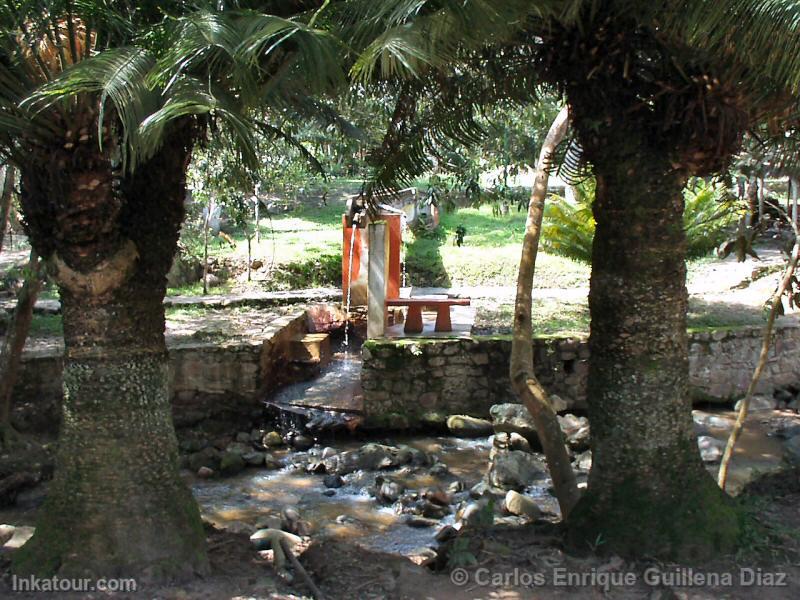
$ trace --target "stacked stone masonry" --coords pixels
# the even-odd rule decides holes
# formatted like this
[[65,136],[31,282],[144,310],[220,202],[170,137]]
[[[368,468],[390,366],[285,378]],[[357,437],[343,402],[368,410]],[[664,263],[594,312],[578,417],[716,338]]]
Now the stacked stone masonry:
[[[488,336],[460,339],[405,339],[371,340],[364,345],[362,379],[366,416],[374,423],[442,421],[448,414],[467,414],[478,417],[487,417],[492,404],[517,401],[511,389],[508,373],[511,344],[510,336]],[[690,389],[694,402],[732,403],[744,395],[760,351],[763,330],[756,327],[689,333]],[[547,338],[534,340],[534,362],[537,376],[548,391],[561,397],[570,409],[585,409],[589,351],[586,338]],[[771,394],[773,390],[792,386],[800,388],[800,327],[787,325],[776,329],[768,363],[755,393]]]

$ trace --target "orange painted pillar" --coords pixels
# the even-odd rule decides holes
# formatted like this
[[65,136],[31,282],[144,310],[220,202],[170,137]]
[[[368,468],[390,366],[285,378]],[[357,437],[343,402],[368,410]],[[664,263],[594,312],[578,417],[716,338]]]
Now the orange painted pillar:
[[401,279],[401,266],[400,262],[401,248],[401,215],[382,215],[381,218],[387,222],[389,237],[388,274],[386,297],[388,299],[395,299],[399,298]]
[[[342,286],[343,296],[345,299],[351,282],[351,278],[357,280],[360,271],[361,253],[361,231],[357,228],[347,226],[347,219],[346,215],[342,215],[343,233],[342,274]],[[350,251],[352,246],[353,252],[352,266],[350,262]],[[355,236],[355,243],[351,243],[352,236]]]

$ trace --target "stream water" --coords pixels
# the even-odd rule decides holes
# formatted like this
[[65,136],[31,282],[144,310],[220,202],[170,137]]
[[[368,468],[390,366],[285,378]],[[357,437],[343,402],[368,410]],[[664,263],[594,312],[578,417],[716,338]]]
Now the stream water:
[[[336,425],[348,425],[348,417],[339,411],[360,405],[360,363],[356,349],[344,347],[336,353],[333,360],[313,381],[287,386],[270,401],[285,406],[302,405],[301,416],[291,413],[283,427],[303,427],[303,423],[329,430],[317,445],[304,452],[283,448],[272,452],[273,457],[281,461],[282,467],[276,470],[249,470],[230,478],[192,481],[193,491],[206,517],[219,525],[250,532],[264,525],[268,517],[279,517],[283,508],[294,507],[310,525],[312,536],[357,539],[360,544],[383,551],[407,555],[430,544],[439,526],[453,523],[458,504],[469,501],[469,489],[481,481],[487,469],[491,447],[488,438],[472,439],[432,435],[361,438]],[[407,466],[381,471],[360,470],[344,475],[341,487],[331,490],[324,485],[324,474],[308,473],[308,465],[320,460],[322,456],[360,449],[366,441],[398,447],[405,445],[425,453],[431,460],[424,466]],[[409,515],[396,513],[397,504],[388,506],[376,499],[376,479],[385,476],[411,490],[450,489],[452,493],[450,510],[435,527],[413,527],[408,524]],[[766,422],[756,416],[748,424],[741,439],[730,475],[730,487],[735,491],[755,475],[775,469],[780,464],[782,453],[780,441],[769,435]],[[701,434],[725,441],[735,418],[732,410],[711,409],[693,412]],[[544,512],[558,516],[558,505],[548,489],[547,478],[524,491],[533,496]],[[430,462],[441,462],[448,466],[445,473],[431,473]],[[715,476],[717,463],[708,467]],[[586,481],[583,472],[578,481]]]

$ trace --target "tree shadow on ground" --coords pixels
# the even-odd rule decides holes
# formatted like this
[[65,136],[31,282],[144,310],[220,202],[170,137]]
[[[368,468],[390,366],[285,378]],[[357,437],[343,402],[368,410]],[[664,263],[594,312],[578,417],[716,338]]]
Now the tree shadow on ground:
[[434,232],[427,234],[413,236],[413,241],[406,247],[406,272],[408,276],[407,284],[419,287],[451,287],[451,281],[443,262],[442,253],[447,251],[446,241],[447,237],[441,227]]
[[[688,325],[689,329],[699,329],[723,327],[752,326],[763,326],[766,322],[766,312],[763,307],[740,303],[709,300],[698,297],[689,297]],[[787,321],[797,320],[797,316],[787,316],[778,320],[777,324]]]

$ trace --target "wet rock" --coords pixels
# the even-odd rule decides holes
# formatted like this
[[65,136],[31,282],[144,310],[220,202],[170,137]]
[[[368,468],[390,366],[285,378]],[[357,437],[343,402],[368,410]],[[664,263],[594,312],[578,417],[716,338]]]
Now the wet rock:
[[300,513],[296,508],[292,507],[286,507],[281,511],[282,525],[291,527],[300,520]]
[[[762,412],[771,411],[776,408],[776,402],[774,398],[770,396],[760,395],[754,395],[751,399],[749,406],[749,412]],[[743,399],[737,401],[734,408],[735,412],[739,410]]]
[[567,444],[571,449],[579,451],[585,450],[589,448],[590,429],[587,417],[581,417],[571,414],[557,416],[558,421],[565,436]]
[[342,487],[344,484],[344,480],[340,475],[336,474],[327,474],[323,479],[323,485],[327,488],[337,489]]
[[310,449],[314,445],[315,441],[311,436],[304,434],[298,434],[291,437],[290,442],[293,448],[299,451],[304,451]]
[[401,483],[393,481],[386,481],[381,478],[376,479],[377,496],[378,500],[387,504],[392,504],[397,501],[405,490],[405,487]]
[[262,442],[263,446],[270,448],[273,447],[279,447],[285,444],[282,437],[277,431],[271,431],[263,436]]
[[283,464],[282,461],[269,454],[265,455],[265,468],[271,470],[277,470],[283,468]]
[[438,488],[434,489],[425,490],[422,495],[425,499],[437,505],[446,506],[450,504],[452,500],[451,496],[442,489]]
[[720,460],[724,452],[726,443],[711,436],[700,436],[697,440],[698,446],[703,462],[710,463],[714,463]]
[[507,512],[513,515],[524,516],[533,519],[540,517],[541,511],[533,499],[527,496],[521,494],[511,489],[506,495],[504,501],[504,507]]
[[531,416],[527,409],[522,404],[508,403],[491,406],[490,413],[493,424],[493,428],[496,433],[517,433],[529,440],[534,440],[538,441],[535,425]]
[[428,472],[431,476],[438,477],[442,477],[448,474],[449,470],[446,464],[439,462],[431,467]]
[[398,448],[398,455],[397,459],[400,464],[410,464],[416,466],[425,466],[430,464],[433,462],[429,456],[424,452],[416,448],[406,445],[400,445]]
[[13,537],[16,527],[12,525],[2,524],[0,527],[0,545],[4,544]]
[[448,430],[454,435],[462,437],[482,437],[491,434],[493,427],[490,421],[465,415],[453,415],[448,418],[446,423]]
[[306,468],[307,472],[317,474],[322,474],[326,472],[326,468],[324,463],[320,461],[315,461],[308,464]]
[[418,528],[426,528],[433,527],[439,524],[436,519],[417,516],[411,515],[405,520],[405,524],[411,527]]
[[559,396],[555,394],[550,394],[549,398],[554,411],[557,413],[565,411],[569,408],[567,401],[566,401]]
[[258,429],[253,429],[250,434],[250,443],[261,445],[263,440],[264,432]]
[[448,486],[447,491],[451,494],[455,494],[464,491],[465,485],[462,480],[458,480],[451,482]]
[[336,490],[334,489],[327,489],[322,492],[322,496],[331,497],[335,495],[336,495]]
[[544,475],[544,467],[534,455],[524,452],[514,450],[496,454],[491,463],[488,475],[488,483],[490,487],[506,490],[512,489],[520,490],[531,484],[534,480]]
[[375,443],[369,443],[356,450],[346,451],[327,458],[323,461],[328,473],[343,475],[359,470],[378,470],[401,466],[412,459],[412,453],[401,454],[399,448]]
[[215,470],[219,470],[221,456],[219,451],[216,448],[209,446],[200,451],[189,456],[188,462],[188,466],[191,470],[196,472],[202,467],[206,467]]
[[251,451],[241,456],[247,464],[247,465],[252,466],[262,466],[265,464],[265,460],[266,454],[263,452],[255,451]]
[[488,502],[485,498],[478,501],[468,503],[456,513],[456,521],[467,527],[473,527],[486,524],[490,524],[493,520],[493,515],[489,513]]
[[244,456],[253,450],[249,443],[245,444],[240,442],[233,442],[228,444],[224,451]]
[[792,465],[796,467],[800,466],[800,435],[795,435],[784,442],[784,458]]
[[726,431],[732,429],[733,425],[733,421],[727,418],[713,414],[708,414],[698,410],[693,410],[693,417],[694,423],[706,429],[717,429]]
[[358,522],[355,518],[349,515],[343,514],[339,515],[335,518],[335,522],[339,524],[354,524]]
[[776,435],[784,439],[789,439],[798,435],[800,435],[800,424],[788,424],[778,428],[775,432]]
[[242,455],[231,451],[227,451],[223,453],[220,462],[220,470],[222,474],[228,476],[236,474],[242,471],[246,467],[246,463]]
[[423,500],[421,503],[421,513],[423,517],[437,519],[441,519],[452,512],[449,506],[437,504],[427,500]]
[[446,525],[438,530],[434,538],[438,543],[443,543],[450,540],[454,538],[458,535],[458,531],[452,525]]
[[329,458],[333,456],[337,453],[335,449],[331,447],[326,447],[322,450],[321,455],[322,460]]
[[297,535],[306,537],[311,535],[312,529],[311,523],[304,520],[300,520],[295,523],[292,533],[294,533]]
[[532,451],[531,446],[527,439],[518,433],[499,433],[490,437],[489,441],[493,448],[497,448],[501,447],[506,449],[523,451],[528,452]]
[[246,432],[239,432],[236,436],[236,441],[242,443],[249,444],[251,441],[250,434]]
[[591,469],[592,463],[592,454],[590,450],[587,450],[582,453],[578,454],[573,462],[573,466],[577,469],[581,471],[587,472]]
[[201,478],[206,479],[213,477],[215,473],[212,469],[207,467],[203,466],[197,470],[197,476]]
[[481,481],[476,484],[470,488],[469,492],[469,496],[474,499],[479,499],[491,492],[488,485],[485,481]]

